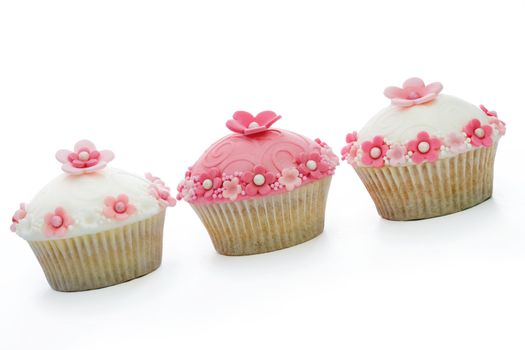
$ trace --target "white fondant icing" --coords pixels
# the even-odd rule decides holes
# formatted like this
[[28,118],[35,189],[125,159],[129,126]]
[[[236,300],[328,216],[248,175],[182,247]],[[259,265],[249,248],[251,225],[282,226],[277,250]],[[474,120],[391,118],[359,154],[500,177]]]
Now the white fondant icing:
[[375,136],[383,136],[388,143],[397,143],[404,144],[416,138],[418,133],[424,131],[428,132],[432,136],[444,137],[453,132],[462,131],[465,126],[474,118],[480,119],[481,124],[488,124],[489,120],[485,113],[479,107],[460,99],[452,96],[441,94],[436,99],[431,102],[410,107],[403,107],[392,105],[385,108],[375,115],[363,128],[358,134],[360,143],[368,140],[372,140]]
[[[97,172],[78,176],[63,174],[54,179],[39,192],[27,206],[27,216],[16,226],[17,234],[28,241],[57,239],[53,237],[46,237],[43,230],[44,222],[44,216],[48,213],[52,213],[58,207],[63,207],[73,221],[63,238],[92,234],[137,222],[157,214],[161,211],[158,201],[150,191],[150,182],[143,178],[115,168],[106,168]],[[136,207],[137,211],[124,221],[116,221],[103,216],[104,202],[105,198],[109,196],[115,197],[120,194],[126,194],[129,198],[129,203]]]

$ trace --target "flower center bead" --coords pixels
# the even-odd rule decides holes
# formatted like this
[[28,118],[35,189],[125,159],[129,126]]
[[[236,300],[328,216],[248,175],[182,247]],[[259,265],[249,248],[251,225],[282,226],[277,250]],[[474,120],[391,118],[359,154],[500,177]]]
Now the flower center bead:
[[415,91],[413,91],[408,94],[408,98],[413,100],[414,99],[420,98],[421,97],[419,93]]
[[474,134],[479,138],[483,138],[485,135],[485,130],[482,128],[477,128],[476,130],[475,128]]
[[248,129],[251,129],[256,128],[261,126],[256,122],[255,121],[251,122],[248,126]]
[[62,226],[63,222],[63,221],[62,217],[58,215],[54,215],[51,219],[50,224],[55,228],[60,228]]
[[419,143],[417,147],[419,152],[425,154],[423,153],[428,153],[430,150],[430,144],[428,142],[424,141],[423,141]]
[[312,160],[308,160],[306,163],[306,167],[310,170],[315,171],[317,169],[317,165],[316,161]]
[[115,212],[120,213],[118,214],[123,213],[126,211],[126,204],[124,202],[120,201],[119,201],[115,203],[114,208]]
[[253,182],[256,186],[260,186],[264,185],[265,181],[265,179],[264,175],[260,174],[256,174],[253,178]]
[[376,159],[380,157],[382,153],[380,148],[376,146],[377,147],[373,147],[370,151],[370,157],[374,159]]
[[212,180],[211,179],[207,179],[203,181],[203,188],[206,190],[208,190],[212,188],[213,184]]
[[85,161],[89,160],[90,156],[88,152],[86,151],[81,151],[78,155],[78,156],[81,161]]

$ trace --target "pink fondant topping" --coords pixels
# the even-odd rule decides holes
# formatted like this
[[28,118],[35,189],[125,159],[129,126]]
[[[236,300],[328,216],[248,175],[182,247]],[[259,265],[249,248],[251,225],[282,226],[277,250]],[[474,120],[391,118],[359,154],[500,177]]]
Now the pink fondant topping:
[[47,237],[51,237],[55,236],[57,237],[61,237],[65,236],[69,226],[73,224],[73,220],[71,218],[62,207],[57,207],[54,212],[47,213],[44,217],[44,233]]
[[339,160],[327,144],[319,139],[312,140],[298,134],[285,130],[269,128],[280,117],[272,112],[263,112],[254,117],[245,112],[236,112],[233,119],[226,124],[237,133],[229,135],[212,144],[186,173],[184,179],[177,188],[177,199],[182,199],[194,203],[243,200],[289,191],[299,186],[307,184],[323,177],[333,175]]
[[372,141],[365,141],[361,146],[363,152],[361,160],[365,165],[370,165],[374,167],[382,167],[384,164],[384,158],[388,149],[388,145],[384,142],[384,138],[381,136],[375,136]]
[[21,203],[18,210],[15,212],[12,218],[12,223],[10,227],[11,232],[16,232],[16,227],[20,221],[24,219],[25,218],[27,214],[26,205],[25,203]]
[[488,147],[492,146],[493,142],[491,135],[493,131],[492,127],[489,125],[481,125],[480,119],[474,118],[467,125],[463,130],[469,139],[472,145],[477,147],[481,146]]
[[247,112],[243,111],[234,112],[233,119],[227,121],[226,126],[232,131],[237,133],[246,135],[250,135],[262,132],[268,130],[275,122],[281,118],[275,113],[271,111],[265,111],[258,114],[255,117],[251,114]]
[[127,219],[136,212],[136,207],[132,204],[130,204],[128,196],[124,194],[121,194],[116,197],[107,196],[104,201],[105,207],[103,210],[103,213],[107,218],[112,219],[119,221],[123,221]]
[[63,164],[62,169],[63,171],[74,175],[78,175],[92,173],[104,168],[114,157],[113,151],[105,150],[97,151],[95,146],[90,140],[81,140],[75,144],[73,152],[68,150],[59,150],[55,156],[57,160]]
[[495,117],[497,118],[498,116],[496,111],[490,111],[482,104],[479,106],[482,111],[489,117]]
[[171,196],[170,189],[159,177],[155,177],[150,173],[146,173],[145,176],[147,180],[151,182],[150,191],[155,198],[157,199],[159,203],[162,208],[171,207],[176,206],[176,199]]
[[412,78],[405,81],[402,88],[392,86],[385,89],[384,92],[385,96],[391,99],[392,104],[404,107],[408,107],[429,102],[435,99],[441,91],[443,87],[441,83],[435,82],[425,86],[424,82],[419,78]]

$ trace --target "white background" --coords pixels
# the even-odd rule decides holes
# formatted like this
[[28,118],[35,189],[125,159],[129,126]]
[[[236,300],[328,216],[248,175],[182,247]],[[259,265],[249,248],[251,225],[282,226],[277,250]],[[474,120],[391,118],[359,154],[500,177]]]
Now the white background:
[[[1,152],[0,215],[4,233],[0,235],[0,349],[86,349],[90,348],[169,349],[519,349],[525,348],[525,239],[522,218],[525,213],[523,174],[525,4],[521,1],[294,1],[180,1],[1,1],[0,5],[0,148]],[[59,293],[50,289],[28,245],[9,231],[10,218],[20,201],[27,201],[61,169],[53,154],[60,148],[71,148],[77,139],[88,138],[117,154],[112,165],[138,173],[152,171],[175,188],[185,171],[212,142],[228,132],[223,123],[239,108],[257,113],[268,108],[284,116],[276,126],[325,140],[339,153],[346,133],[362,126],[376,111],[389,103],[381,93],[387,85],[399,85],[410,76],[420,76],[428,82],[442,81],[445,92],[496,110],[509,127],[498,150],[493,199],[463,213],[417,222],[388,222],[379,217],[363,185],[348,164],[340,166],[332,184],[323,236],[296,247],[259,256],[225,257],[216,254],[202,225],[187,203],[181,202],[167,216],[163,265],[158,271],[132,282],[100,290],[77,293]]]

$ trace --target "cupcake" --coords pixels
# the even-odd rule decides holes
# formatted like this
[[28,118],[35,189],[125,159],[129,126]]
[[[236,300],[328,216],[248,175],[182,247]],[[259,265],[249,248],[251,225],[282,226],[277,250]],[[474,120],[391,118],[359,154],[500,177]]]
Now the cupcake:
[[28,242],[42,267],[51,288],[60,291],[79,291],[100,288],[121,283],[152,272],[161,265],[163,225],[166,207],[175,205],[176,201],[170,195],[169,188],[158,178],[148,174],[142,177],[106,166],[114,157],[113,152],[106,150],[98,151],[92,142],[84,140],[76,144],[73,151],[61,150],[56,153],[56,158],[62,165],[63,174],[55,178],[40,191],[29,204],[21,204],[12,219],[11,229]]
[[178,188],[178,199],[184,199],[189,202],[206,228],[218,253],[226,255],[246,255],[268,252],[296,245],[318,236],[324,229],[325,206],[332,176],[339,159],[323,141],[313,140],[292,132],[270,127],[281,117],[270,111],[261,112],[254,118],[250,113],[239,111],[225,124],[233,133],[212,144],[189,170]]
[[382,110],[371,119],[359,133],[355,132],[347,135],[346,144],[342,151],[343,159],[352,165],[369,192],[380,215],[388,220],[408,220],[429,218],[457,212],[474,206],[490,198],[492,194],[494,162],[498,141],[505,133],[505,124],[498,118],[497,113],[486,109],[483,105],[478,107],[455,97],[441,94],[442,85],[438,82],[427,85],[419,77],[406,80],[402,87],[387,87],[383,93],[391,100],[391,105]]

